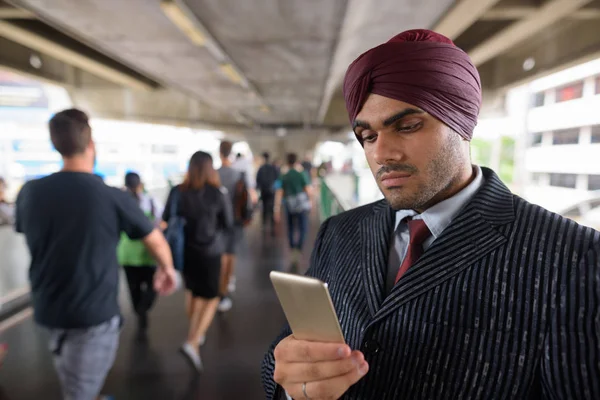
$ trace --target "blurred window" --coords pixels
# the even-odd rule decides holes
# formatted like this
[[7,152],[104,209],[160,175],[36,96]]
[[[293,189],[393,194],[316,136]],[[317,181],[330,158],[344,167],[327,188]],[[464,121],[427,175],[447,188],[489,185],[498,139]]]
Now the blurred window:
[[540,107],[544,105],[545,97],[545,92],[539,92],[532,95],[532,106],[535,107]]
[[579,140],[580,128],[572,128],[570,129],[558,130],[553,132],[553,145],[579,144]]
[[571,174],[551,173],[550,176],[550,185],[552,186],[569,188],[576,189],[577,175],[575,174]]
[[543,138],[543,133],[533,133],[532,135],[531,142],[531,146],[534,147],[541,146]]
[[583,91],[584,81],[579,81],[574,83],[561,87],[556,90],[556,103],[561,102],[568,101],[580,98],[583,96]]
[[600,125],[596,125],[592,127],[591,139],[591,143],[600,143]]
[[593,191],[600,190],[600,175],[589,175],[588,180],[588,190]]

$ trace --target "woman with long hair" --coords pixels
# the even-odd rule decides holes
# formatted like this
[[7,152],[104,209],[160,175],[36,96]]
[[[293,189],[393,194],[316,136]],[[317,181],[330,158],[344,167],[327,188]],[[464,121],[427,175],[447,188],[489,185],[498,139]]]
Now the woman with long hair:
[[[140,240],[131,240],[123,233],[117,251],[119,264],[123,266],[125,271],[130,292],[133,308],[138,317],[138,338],[141,340],[145,339],[148,325],[148,319],[147,315],[156,300],[156,292],[153,286],[153,278],[156,271],[155,260]],[[145,193],[141,177],[136,173],[130,172],[125,175],[125,190],[131,194],[137,201],[142,210],[158,228],[162,215],[162,207],[156,199]]]
[[186,310],[190,322],[188,336],[181,350],[200,372],[202,365],[199,348],[214,317],[219,301],[219,290],[221,263],[221,257],[225,249],[223,233],[232,228],[234,221],[232,205],[226,190],[221,188],[218,173],[214,170],[212,157],[207,153],[198,151],[191,157],[187,174],[183,183],[171,190],[163,215],[163,221],[170,221],[172,210],[176,210],[176,215],[185,219],[184,235],[185,248],[184,252],[183,275],[186,291]]

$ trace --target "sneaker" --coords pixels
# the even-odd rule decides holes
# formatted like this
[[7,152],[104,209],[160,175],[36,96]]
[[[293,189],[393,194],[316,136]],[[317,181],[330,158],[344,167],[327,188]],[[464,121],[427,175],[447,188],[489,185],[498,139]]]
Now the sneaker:
[[229,311],[232,307],[232,302],[230,298],[226,297],[220,301],[220,302],[218,306],[218,311],[223,313]]
[[181,348],[182,353],[186,356],[196,369],[198,372],[202,372],[203,368],[202,362],[198,351],[195,347],[190,344],[186,342]]
[[235,292],[236,290],[236,277],[234,276],[233,275],[230,279],[228,286],[228,292],[231,293]]
[[200,337],[199,346],[203,346],[206,342],[206,336],[202,336]]

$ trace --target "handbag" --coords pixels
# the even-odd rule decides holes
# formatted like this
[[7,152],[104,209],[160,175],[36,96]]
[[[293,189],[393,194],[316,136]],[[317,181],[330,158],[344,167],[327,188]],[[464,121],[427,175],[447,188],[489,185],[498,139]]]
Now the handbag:
[[308,194],[304,191],[293,195],[286,196],[285,201],[286,208],[289,213],[296,214],[308,211],[310,211],[311,207],[311,203]]
[[179,271],[183,271],[184,263],[185,241],[185,235],[184,230],[186,223],[186,219],[178,215],[177,216],[181,195],[179,189],[175,188],[172,193],[172,197],[170,207],[170,219],[167,221],[168,225],[165,234],[166,239],[171,249],[175,269]]

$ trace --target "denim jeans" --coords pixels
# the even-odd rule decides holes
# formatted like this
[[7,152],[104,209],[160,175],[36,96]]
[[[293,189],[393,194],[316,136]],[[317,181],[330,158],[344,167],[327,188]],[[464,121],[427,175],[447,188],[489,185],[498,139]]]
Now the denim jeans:
[[309,211],[298,213],[287,213],[288,221],[288,233],[289,243],[291,248],[301,250],[303,246],[305,241],[308,228],[308,223]]

